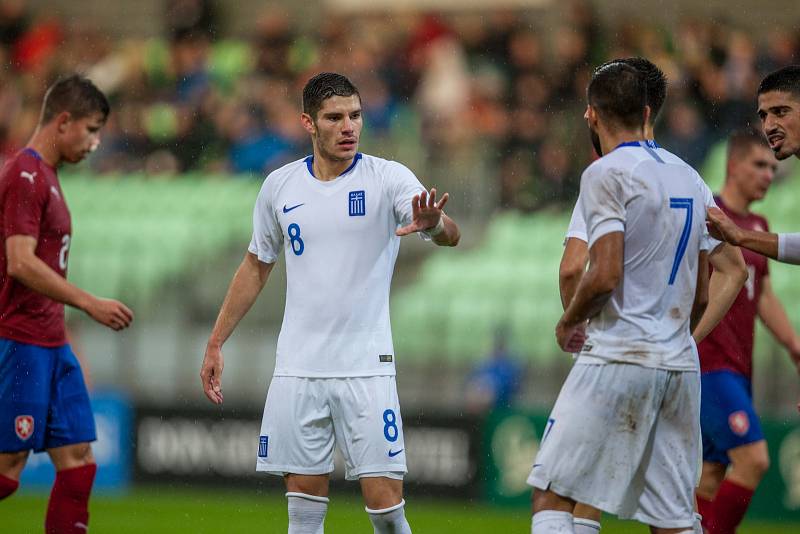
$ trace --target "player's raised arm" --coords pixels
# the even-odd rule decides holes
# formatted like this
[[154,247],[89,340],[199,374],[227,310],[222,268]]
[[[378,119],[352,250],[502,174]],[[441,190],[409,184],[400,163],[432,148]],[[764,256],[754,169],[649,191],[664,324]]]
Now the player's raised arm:
[[425,191],[411,198],[412,210],[412,220],[410,224],[397,229],[396,234],[401,237],[416,232],[426,232],[435,244],[442,246],[456,246],[460,239],[460,231],[456,223],[444,213],[443,209],[449,198],[449,194],[445,192],[437,202],[436,196],[437,192],[434,187],[429,194]]
[[723,242],[708,254],[708,260],[714,269],[711,275],[708,289],[709,295],[708,304],[699,322],[692,329],[692,335],[698,344],[713,330],[726,314],[738,295],[748,276],[747,269],[741,251],[736,247],[728,243]]
[[240,321],[250,309],[266,283],[274,264],[261,262],[255,254],[248,251],[236,272],[229,287],[208,342],[200,374],[205,394],[212,402],[219,404],[223,402],[223,398],[221,386],[221,377],[224,365],[224,360],[221,347],[233,332]]
[[116,300],[98,298],[72,284],[57,273],[36,255],[37,238],[27,235],[12,235],[6,239],[7,274],[29,288],[54,300],[81,310],[85,312],[98,322],[117,331],[128,327],[133,320],[133,313],[127,306]]

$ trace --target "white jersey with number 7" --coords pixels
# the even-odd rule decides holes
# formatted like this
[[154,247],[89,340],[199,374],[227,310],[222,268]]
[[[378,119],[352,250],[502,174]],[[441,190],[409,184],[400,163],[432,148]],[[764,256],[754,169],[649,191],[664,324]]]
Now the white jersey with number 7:
[[590,248],[603,236],[613,232],[624,232],[624,272],[622,280],[599,314],[591,319],[587,328],[587,339],[577,363],[613,361],[671,370],[698,370],[698,358],[690,331],[690,318],[697,280],[699,251],[712,249],[715,244],[706,231],[705,218],[710,192],[696,171],[679,158],[649,140],[623,144],[590,165],[583,174],[577,209],[585,220],[587,241]]

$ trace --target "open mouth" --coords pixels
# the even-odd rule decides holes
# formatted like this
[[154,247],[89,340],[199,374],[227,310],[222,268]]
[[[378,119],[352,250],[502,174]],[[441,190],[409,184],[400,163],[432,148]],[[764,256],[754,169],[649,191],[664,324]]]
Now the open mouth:
[[337,144],[339,147],[347,149],[351,149],[355,148],[356,144],[357,144],[355,139],[348,139],[340,141]]
[[768,141],[770,145],[771,148],[776,149],[774,148],[779,148],[782,143],[784,138],[783,134],[775,134],[768,137]]

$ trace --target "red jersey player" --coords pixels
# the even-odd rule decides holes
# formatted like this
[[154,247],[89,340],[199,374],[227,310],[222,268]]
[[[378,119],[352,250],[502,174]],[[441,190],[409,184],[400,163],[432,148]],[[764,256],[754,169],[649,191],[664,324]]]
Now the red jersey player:
[[[704,460],[701,481],[697,491],[698,507],[709,534],[732,534],[744,516],[753,493],[767,469],[769,461],[766,443],[752,402],[751,381],[755,321],[758,316],[775,337],[787,348],[795,364],[800,363],[800,339],[790,323],[783,307],[771,288],[767,257],[742,248],[750,277],[724,318],[699,346],[701,366],[701,421]],[[744,129],[730,136],[726,182],[716,203],[740,227],[761,232],[768,231],[767,219],[749,211],[750,204],[763,198],[772,181],[777,162],[764,136],[759,132]]]
[[71,219],[57,176],[57,168],[62,162],[77,163],[99,144],[99,133],[110,111],[104,94],[87,79],[74,75],[56,82],[46,93],[38,126],[28,146],[9,160],[0,172],[0,226],[3,242],[0,252],[0,499],[7,497],[17,489],[21,472],[31,451],[47,451],[56,468],[56,477],[50,498],[45,525],[48,533],[84,533],[88,523],[88,501],[96,470],[90,444],[96,437],[93,416],[79,364],[67,343],[65,333],[64,304],[83,310],[96,321],[115,330],[126,328],[133,319],[132,311],[118,301],[98,298],[69,283],[66,276],[71,234]]

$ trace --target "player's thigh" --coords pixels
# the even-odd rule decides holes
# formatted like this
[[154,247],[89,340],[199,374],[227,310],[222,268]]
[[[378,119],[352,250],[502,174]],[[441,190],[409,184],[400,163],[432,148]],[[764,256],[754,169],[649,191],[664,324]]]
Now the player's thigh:
[[0,452],[13,453],[32,449],[38,451],[44,449],[51,390],[54,360],[53,350],[0,338]]
[[329,391],[330,379],[276,376],[270,383],[263,414],[257,456],[257,470],[275,474],[322,475],[330,473],[333,469],[334,435],[329,404]]
[[51,459],[57,471],[79,467],[95,463],[91,445],[88,443],[78,443],[69,445],[47,449],[47,452]]
[[769,455],[766,441],[762,439],[758,441],[730,449],[728,452],[732,466],[728,478],[744,487],[751,489],[755,489],[758,485],[769,467]]
[[581,503],[576,503],[574,509],[573,514],[576,518],[587,519],[600,522],[602,515],[602,511],[592,507]]
[[379,510],[388,508],[396,505],[402,502],[403,496],[403,481],[399,479],[391,478],[384,476],[363,476],[359,479],[366,507],[373,510]]
[[347,479],[353,480],[369,473],[391,473],[394,478],[401,478],[406,471],[406,459],[403,427],[396,385],[394,376],[373,376],[342,379],[335,379],[335,398],[331,408],[337,443],[344,456]]
[[616,513],[630,500],[629,493],[637,484],[640,460],[646,454],[660,398],[659,392],[664,379],[664,372],[639,366],[619,364],[595,365],[577,364],[573,368],[563,386],[549,419],[528,483],[542,490],[549,489],[596,508],[600,508]]
[[8,478],[15,480],[19,480],[22,471],[27,461],[30,451],[29,449],[11,453],[0,453],[0,474]]
[[[68,344],[54,349],[55,361],[46,433],[44,446],[48,449],[59,449],[76,444],[76,451],[83,451],[87,448],[85,444],[96,440],[96,432],[92,407],[79,362]],[[81,456],[81,452],[75,452],[74,455]],[[66,459],[70,454],[63,455]]]
[[645,485],[639,501],[635,518],[647,524],[665,529],[691,527],[694,522],[694,490],[699,476],[700,460],[699,419],[700,385],[698,372],[671,372],[654,428],[654,434],[649,456],[643,461]]

